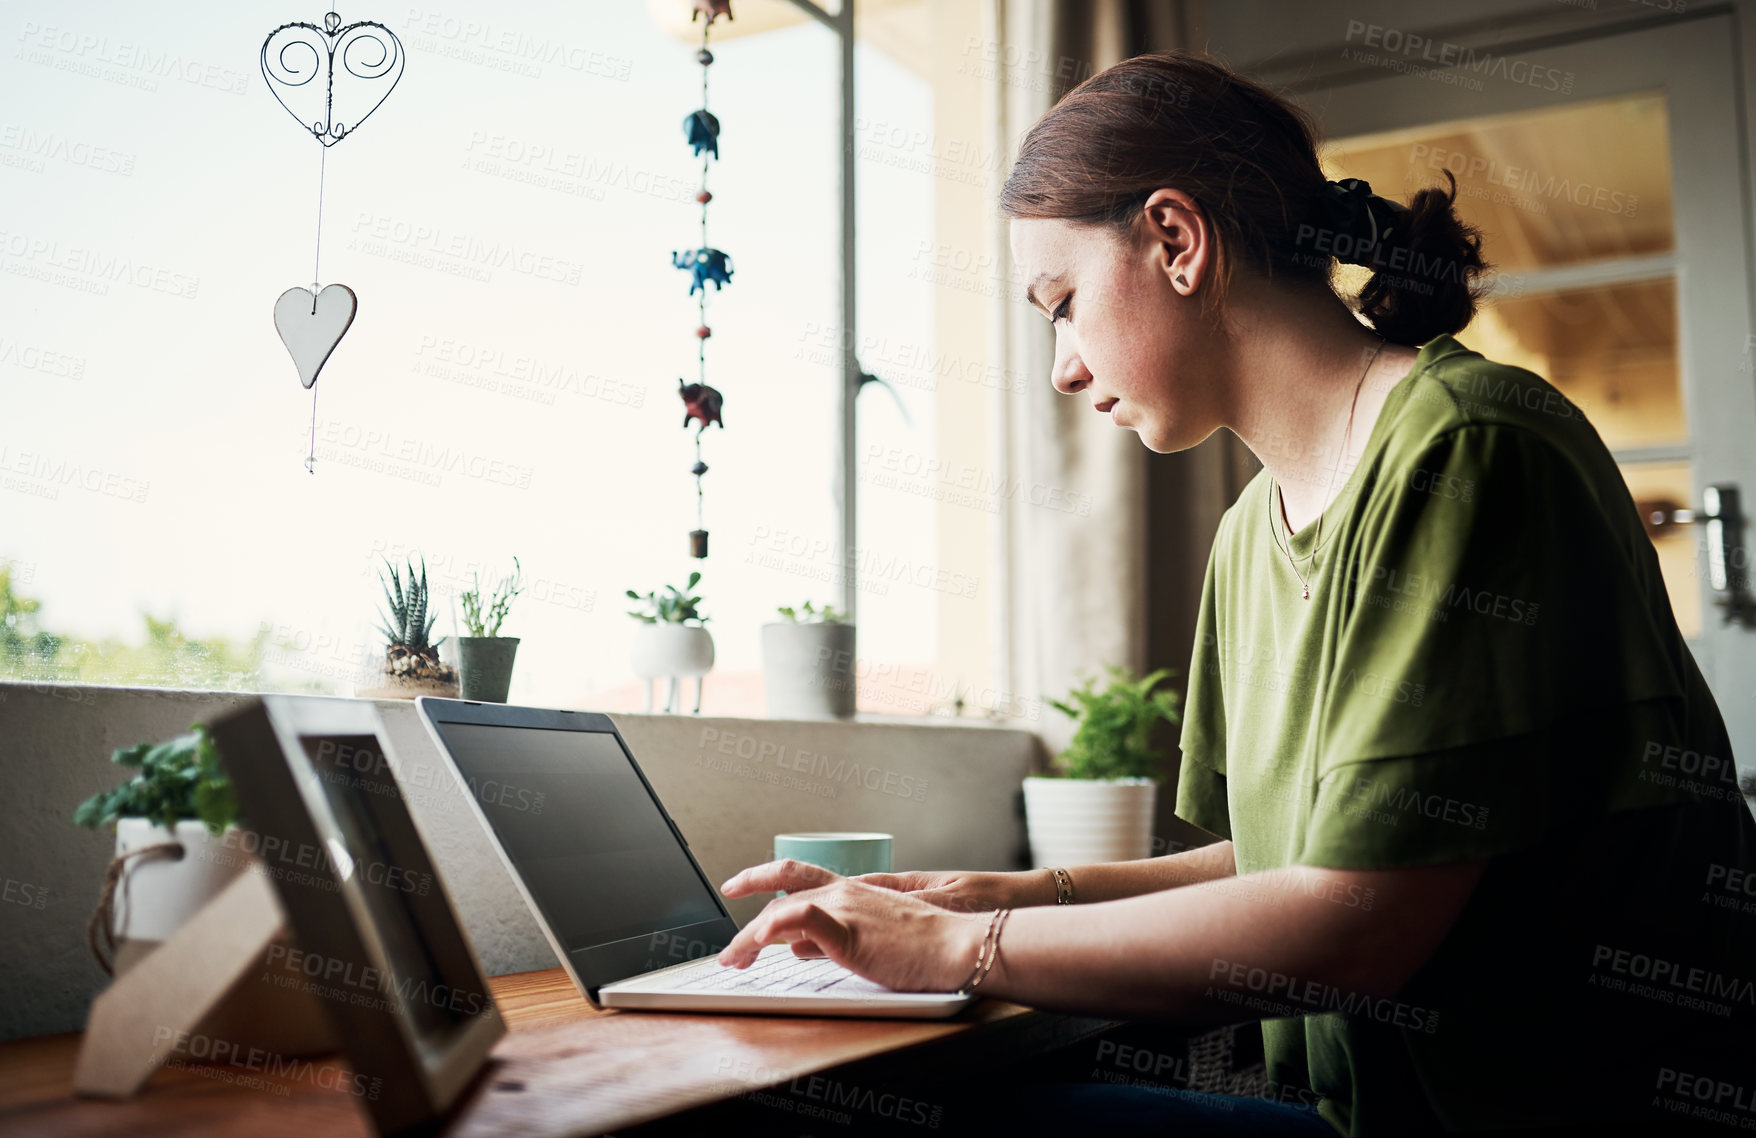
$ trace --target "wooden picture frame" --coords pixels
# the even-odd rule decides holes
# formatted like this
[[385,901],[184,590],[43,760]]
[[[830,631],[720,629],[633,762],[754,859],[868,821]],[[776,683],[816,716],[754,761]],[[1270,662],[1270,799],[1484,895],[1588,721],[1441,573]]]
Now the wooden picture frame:
[[394,756],[373,703],[335,698],[266,695],[210,725],[264,873],[271,878],[302,956],[300,971],[311,977],[354,1070],[356,1087],[381,1135],[429,1130],[445,1116],[480,1072],[493,1045],[506,1032],[482,968],[394,777]]

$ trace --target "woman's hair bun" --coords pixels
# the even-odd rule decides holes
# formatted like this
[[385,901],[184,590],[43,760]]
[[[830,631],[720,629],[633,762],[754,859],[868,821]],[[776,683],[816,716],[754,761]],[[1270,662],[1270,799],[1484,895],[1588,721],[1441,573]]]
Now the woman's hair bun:
[[1394,342],[1418,345],[1439,335],[1461,331],[1473,318],[1483,287],[1481,277],[1488,266],[1482,255],[1482,234],[1459,217],[1455,211],[1456,181],[1447,169],[1448,186],[1421,189],[1405,208],[1373,195],[1364,212],[1373,221],[1392,220],[1362,246],[1356,241],[1357,253],[1337,258],[1375,270],[1357,298],[1359,311],[1383,337]]
[[1162,187],[1178,187],[1200,204],[1216,234],[1216,270],[1202,291],[1204,306],[1217,317],[1235,267],[1243,266],[1267,276],[1331,282],[1338,254],[1375,270],[1357,302],[1362,313],[1387,340],[1415,345],[1468,324],[1480,294],[1481,236],[1454,213],[1456,186],[1420,190],[1406,207],[1372,193],[1364,181],[1329,182],[1316,154],[1316,131],[1300,107],[1210,58],[1174,51],[1135,55],[1089,78],[1056,102],[1027,133],[998,200],[1003,216],[1052,219],[1106,228],[1126,239],[1132,235],[1150,195]]

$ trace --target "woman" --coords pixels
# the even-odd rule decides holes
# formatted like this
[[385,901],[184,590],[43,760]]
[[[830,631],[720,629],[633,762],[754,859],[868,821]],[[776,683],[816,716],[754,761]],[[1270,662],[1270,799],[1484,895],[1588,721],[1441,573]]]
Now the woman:
[[[786,861],[745,869],[722,887],[730,898],[785,888],[720,956],[744,967],[762,944],[785,940],[895,988],[974,991],[1038,1007],[1128,1018],[1262,1019],[1272,1102],[1182,1100],[1106,1086],[1075,1091],[1081,1118],[1114,1095],[1136,1119],[1199,1119],[1207,1128],[1391,1133],[1688,1118],[1704,1104],[1756,1120],[1756,916],[1723,903],[1723,882],[1756,872],[1756,824],[1738,794],[1723,720],[1674,622],[1654,551],[1611,455],[1581,413],[1538,375],[1487,361],[1452,338],[1474,313],[1481,241],[1453,212],[1454,188],[1421,190],[1406,207],[1323,176],[1307,121],[1275,95],[1211,62],[1176,53],[1135,57],[1080,84],[1030,130],[1000,199],[1031,301],[1055,326],[1055,388],[1083,396],[1158,453],[1192,447],[1223,426],[1237,432],[1264,465],[1222,520],[1207,569],[1187,700],[1176,811],[1220,840],[1185,854],[1050,873],[912,873],[847,879]],[[1329,285],[1336,255],[1377,269],[1352,313]],[[1021,1116],[1046,1118],[1047,1104],[1020,1094]]]

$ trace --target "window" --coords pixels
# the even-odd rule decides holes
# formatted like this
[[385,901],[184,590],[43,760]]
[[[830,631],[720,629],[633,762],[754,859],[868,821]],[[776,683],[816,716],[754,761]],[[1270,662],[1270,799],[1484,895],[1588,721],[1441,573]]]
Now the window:
[[[698,243],[698,170],[680,125],[700,101],[693,41],[670,35],[642,5],[492,6],[476,0],[377,13],[404,41],[407,72],[381,108],[324,158],[320,281],[353,287],[359,314],[311,392],[303,390],[269,320],[274,299],[312,274],[320,148],[269,95],[254,58],[271,25],[215,5],[170,27],[144,9],[24,21],[18,59],[0,78],[14,121],[0,126],[0,181],[10,207],[0,247],[0,296],[15,315],[0,343],[10,413],[0,421],[0,675],[13,678],[346,694],[381,683],[380,572],[424,557],[442,636],[460,633],[456,595],[522,564],[525,586],[501,632],[522,638],[510,700],[621,711],[644,708],[624,590],[680,585],[695,568],[717,650],[702,713],[763,715],[759,629],[781,604],[841,601],[835,544],[840,382],[839,49],[834,32],[785,3],[756,6],[715,27],[710,107],[722,121],[721,160],[709,168],[708,242],[732,255],[733,283],[708,299],[707,381],[725,393],[725,426],[703,432],[705,562],[687,555],[696,519],[694,428],[684,431],[677,382],[696,378],[696,306],[669,255]],[[981,398],[993,388],[972,255],[999,163],[979,148],[980,88],[955,87],[958,38],[930,50],[934,5],[872,3],[858,38],[860,358],[877,377],[859,402],[860,710],[915,715],[965,699],[975,713],[987,683],[993,509]]]

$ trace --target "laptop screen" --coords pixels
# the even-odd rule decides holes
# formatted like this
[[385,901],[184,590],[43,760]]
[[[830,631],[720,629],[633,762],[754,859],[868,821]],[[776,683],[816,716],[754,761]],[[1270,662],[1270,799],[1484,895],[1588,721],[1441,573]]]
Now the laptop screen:
[[608,732],[442,722],[435,724],[465,781],[556,936],[570,952],[718,919],[723,913],[614,734]]

